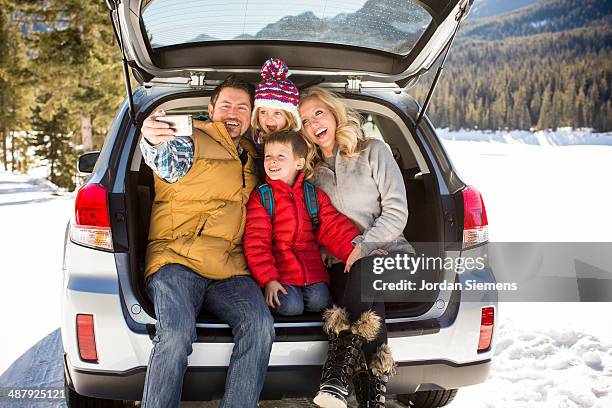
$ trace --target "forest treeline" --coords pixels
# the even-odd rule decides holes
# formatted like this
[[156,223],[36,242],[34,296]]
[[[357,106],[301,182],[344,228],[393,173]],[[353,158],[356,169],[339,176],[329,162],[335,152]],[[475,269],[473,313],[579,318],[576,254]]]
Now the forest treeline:
[[[612,87],[612,28],[607,25],[553,33],[545,33],[524,37],[515,37],[497,41],[475,40],[468,38],[458,42],[451,51],[428,110],[429,117],[436,126],[454,129],[463,128],[498,129],[542,129],[566,126],[577,127],[591,127],[598,131],[612,131],[612,107],[610,98]],[[429,88],[435,70],[433,69],[408,91],[422,103]]]
[[107,5],[102,1],[58,0],[0,0],[0,111],[0,165],[5,170],[26,172],[35,160],[45,160],[49,169],[49,180],[60,186],[73,189],[77,155],[85,151],[99,149],[115,114],[125,96],[122,80],[121,57],[111,25]]

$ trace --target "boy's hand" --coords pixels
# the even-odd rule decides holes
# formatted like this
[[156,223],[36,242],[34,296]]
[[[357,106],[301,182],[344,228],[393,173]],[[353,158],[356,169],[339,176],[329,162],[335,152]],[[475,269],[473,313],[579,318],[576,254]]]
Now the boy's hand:
[[321,252],[322,260],[324,264],[327,268],[330,268],[332,266],[332,262],[333,260],[332,256],[327,253],[328,252],[324,250],[322,251]]
[[162,117],[167,116],[163,110],[158,110],[145,119],[141,128],[141,132],[144,138],[152,145],[157,145],[163,142],[171,141],[175,139],[175,132],[170,126],[170,124],[156,120],[157,117]]
[[285,295],[287,295],[287,292],[283,286],[276,280],[272,280],[265,285],[265,294],[266,302],[270,307],[275,308],[281,304],[278,298],[278,291],[281,291]]
[[365,255],[360,245],[355,245],[351,253],[350,253],[345,265],[344,273],[348,273],[354,263]]

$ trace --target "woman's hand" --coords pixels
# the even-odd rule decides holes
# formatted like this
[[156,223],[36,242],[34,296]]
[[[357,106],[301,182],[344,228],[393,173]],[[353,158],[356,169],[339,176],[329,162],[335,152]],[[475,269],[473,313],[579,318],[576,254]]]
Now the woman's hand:
[[356,245],[355,245],[348,258],[345,265],[344,273],[348,273],[354,263],[365,255],[360,245],[358,244]]
[[157,145],[163,142],[171,141],[175,139],[174,130],[170,126],[170,124],[156,120],[155,118],[167,116],[163,110],[158,110],[145,119],[141,128],[141,132],[144,138],[152,145]]
[[265,294],[266,302],[270,307],[274,308],[279,307],[281,303],[278,297],[278,291],[281,291],[285,295],[287,295],[287,292],[283,286],[276,280],[273,280],[268,282],[265,286]]

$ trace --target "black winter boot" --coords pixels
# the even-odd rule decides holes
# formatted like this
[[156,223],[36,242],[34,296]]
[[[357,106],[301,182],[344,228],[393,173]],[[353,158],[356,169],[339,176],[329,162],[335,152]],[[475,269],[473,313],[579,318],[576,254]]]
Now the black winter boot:
[[359,368],[355,373],[352,379],[359,408],[385,408],[386,386],[389,379],[395,372],[395,364],[390,350],[387,344],[383,344],[378,348],[377,353],[373,356],[369,369],[366,365],[364,361],[360,361]]
[[346,400],[349,394],[348,387],[351,378],[362,353],[362,347],[365,342],[373,340],[376,336],[380,327],[380,318],[373,312],[365,312],[357,322],[350,326],[346,310],[335,306],[324,313],[325,324],[323,329],[329,336],[329,343],[327,357],[323,370],[319,392],[314,399],[314,403],[323,408],[347,408]]

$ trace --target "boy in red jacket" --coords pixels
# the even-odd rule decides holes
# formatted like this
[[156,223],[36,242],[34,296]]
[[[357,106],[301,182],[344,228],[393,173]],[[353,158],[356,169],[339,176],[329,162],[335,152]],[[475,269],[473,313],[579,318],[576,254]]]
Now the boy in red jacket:
[[[353,222],[334,208],[326,194],[320,190],[312,188],[318,202],[317,225],[313,225],[312,215],[308,210],[305,198],[309,186],[304,186],[304,169],[308,147],[302,136],[298,132],[284,131],[270,134],[265,140],[264,153],[264,165],[268,187],[264,187],[269,193],[267,207],[262,201],[264,197],[258,188],[254,190],[247,204],[247,213],[244,240],[244,249],[247,262],[253,276],[265,290],[266,303],[281,315],[301,315],[304,311],[319,312],[330,305],[329,277],[319,251],[319,245],[325,247],[328,252],[346,263],[353,248],[352,240],[361,233]],[[268,208],[271,204],[273,211]]]

